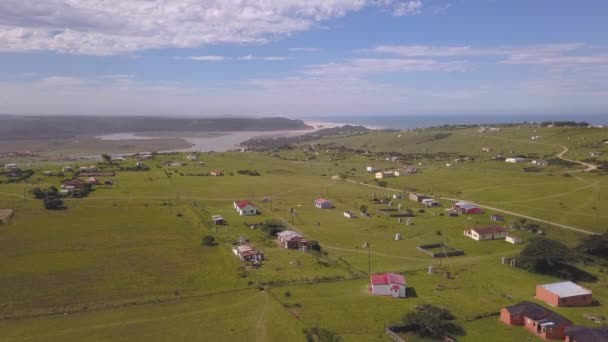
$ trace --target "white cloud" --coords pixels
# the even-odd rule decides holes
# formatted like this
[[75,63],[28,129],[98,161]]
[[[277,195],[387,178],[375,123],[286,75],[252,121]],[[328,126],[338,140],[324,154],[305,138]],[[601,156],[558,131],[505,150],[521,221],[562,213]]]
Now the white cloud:
[[415,15],[420,14],[423,6],[422,2],[419,0],[411,0],[409,1],[399,2],[395,7],[393,11],[393,16],[400,16]]
[[211,55],[205,55],[203,56],[191,56],[187,57],[187,59],[195,61],[201,61],[216,62],[225,61],[227,58],[223,56]]
[[288,51],[295,52],[314,52],[321,51],[321,49],[320,48],[310,47],[294,47],[292,48],[288,48]]
[[450,61],[446,62],[429,59],[409,59],[387,58],[360,58],[356,59],[350,59],[340,63],[331,63],[307,66],[300,72],[310,75],[363,75],[402,72],[421,72],[428,71],[459,72],[472,70],[472,65],[466,61]]
[[447,57],[470,56],[553,56],[569,52],[575,51],[585,46],[579,43],[571,43],[569,44],[546,44],[519,46],[485,47],[459,46],[439,46],[417,45],[383,45],[370,49],[359,50],[359,52],[370,52],[408,57]]
[[[262,43],[316,27],[328,19],[340,17],[368,6],[393,6],[393,0],[386,3],[370,0],[257,0],[239,1],[217,0],[61,0],[32,1],[17,0],[1,0],[0,5],[0,51],[53,51],[64,53],[99,55],[110,55],[147,49],[171,47],[195,47],[214,44],[237,43]],[[418,5],[408,5],[420,1],[408,1],[405,8],[414,9]]]

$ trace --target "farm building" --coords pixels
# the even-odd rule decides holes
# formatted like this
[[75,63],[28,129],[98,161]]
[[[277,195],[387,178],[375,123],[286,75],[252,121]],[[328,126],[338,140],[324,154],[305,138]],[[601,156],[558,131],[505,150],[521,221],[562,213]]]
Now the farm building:
[[526,162],[526,160],[525,158],[515,157],[510,157],[505,159],[505,162],[510,163],[522,163]]
[[376,179],[389,178],[394,177],[395,175],[394,171],[384,171],[382,172],[377,172],[375,173],[375,177]]
[[491,152],[491,148],[489,147],[482,147],[482,152]]
[[213,215],[212,218],[213,223],[216,225],[224,225],[227,223],[221,215]]
[[404,195],[402,194],[393,194],[393,199],[397,199],[402,200],[404,197]]
[[328,200],[324,198],[317,198],[319,199],[315,199],[314,203],[315,207],[322,209],[329,209],[333,208],[333,204]]
[[466,202],[456,202],[452,207],[452,209],[456,210],[458,213],[463,214],[479,214],[483,213],[483,209],[473,204]]
[[276,234],[277,236],[277,242],[281,247],[289,249],[296,249],[307,250],[308,246],[308,240],[298,233],[293,231],[286,230],[280,232]]
[[18,169],[18,165],[14,163],[7,163],[9,164],[5,164],[4,167],[7,170],[11,170]]
[[81,166],[83,167],[79,167],[79,171],[82,172],[91,172],[91,171],[90,167],[86,166]]
[[217,169],[215,170],[210,171],[211,176],[222,176],[222,170]]
[[413,193],[413,192],[409,194],[409,199],[413,201],[421,202],[426,199],[430,199],[430,197],[428,196],[415,193]]
[[591,305],[592,301],[592,291],[582,287],[570,281],[566,281],[562,282],[554,283],[551,284],[537,285],[536,290],[536,298],[545,302],[550,305],[557,307],[564,307],[587,306]]
[[379,171],[380,169],[374,166],[367,166],[366,169],[367,172],[374,173]]
[[0,224],[4,224],[8,223],[9,219],[13,216],[14,212],[13,209],[0,209]]
[[548,164],[549,163],[545,160],[532,160],[532,164],[539,166],[547,166]]
[[370,292],[372,295],[376,295],[391,296],[397,298],[402,298],[406,297],[406,280],[402,275],[393,273],[383,273],[381,274],[375,274],[370,277],[370,284],[371,282]]
[[85,182],[88,184],[93,185],[97,185],[99,183],[97,179],[94,177],[89,177]]
[[493,221],[503,221],[505,220],[504,216],[495,214],[491,214],[493,215],[490,215],[490,220]]
[[242,261],[263,261],[264,257],[263,253],[257,250],[255,247],[248,243],[233,247],[233,253]]
[[608,327],[598,328],[592,328],[581,326],[568,326],[564,332],[566,336],[564,342],[597,342],[608,341]]
[[516,236],[508,235],[505,237],[505,241],[512,244],[518,244],[523,243],[523,242],[522,238]]
[[394,175],[398,177],[401,176],[417,173],[418,171],[417,167],[413,166],[408,166],[398,170],[394,171]]
[[186,158],[191,161],[195,161],[199,158],[195,155],[188,155]]
[[593,152],[589,152],[589,155],[592,157],[597,157],[601,156],[602,152],[598,151],[591,151]]
[[488,227],[481,227],[468,229],[464,230],[464,235],[478,241],[487,240],[501,239],[505,239],[507,235],[507,231],[503,227],[497,226],[490,226]]
[[430,207],[439,206],[440,204],[439,202],[435,200],[430,198],[426,198],[421,201],[423,205],[427,206],[425,207]]
[[84,189],[85,185],[85,183],[79,179],[77,178],[70,180],[63,183],[62,187],[68,190],[80,189]]
[[356,218],[356,214],[352,212],[348,211],[345,211],[344,214],[345,217],[350,219],[355,218]]
[[256,215],[257,214],[257,210],[254,205],[250,202],[246,200],[238,200],[240,201],[235,201],[233,205],[236,211],[242,216],[252,215]]
[[544,307],[528,301],[524,301],[515,305],[507,307],[501,309],[500,320],[509,325],[516,325],[523,326],[538,337],[542,339],[564,339],[565,335],[565,329],[573,324],[571,321]]

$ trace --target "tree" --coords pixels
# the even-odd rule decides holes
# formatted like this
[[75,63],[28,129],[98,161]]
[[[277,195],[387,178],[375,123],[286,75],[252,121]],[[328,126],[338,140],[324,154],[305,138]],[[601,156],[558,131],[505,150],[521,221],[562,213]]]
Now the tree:
[[364,214],[366,214],[368,209],[368,206],[366,205],[361,205],[359,208],[360,212]]
[[577,249],[584,253],[604,258],[608,258],[608,230],[601,235],[592,235],[582,240]]
[[214,237],[209,235],[205,235],[202,239],[202,245],[209,246],[213,246],[216,244],[215,239]]
[[313,240],[311,241],[310,242],[310,249],[314,251],[320,252],[322,248],[321,247],[318,241],[314,240]]
[[338,342],[342,341],[342,338],[336,334],[336,333],[325,328],[313,328],[309,329],[305,329],[304,332],[307,342]]
[[422,338],[429,337],[435,339],[439,339],[447,335],[461,335],[465,333],[462,327],[452,321],[455,317],[450,313],[448,309],[426,304],[428,305],[421,305],[416,307],[414,311],[408,313],[403,316],[402,320],[404,324],[410,327]]
[[110,155],[106,154],[102,154],[101,156],[105,163],[106,162],[108,164],[112,164],[112,159]]
[[555,267],[565,263],[573,257],[572,251],[565,245],[561,242],[542,237],[537,237],[529,240],[528,245],[519,253],[519,261],[520,267],[531,271],[545,273],[550,272]]
[[64,209],[64,204],[62,199],[52,196],[46,196],[43,201],[44,203],[45,209],[50,210],[55,210]]

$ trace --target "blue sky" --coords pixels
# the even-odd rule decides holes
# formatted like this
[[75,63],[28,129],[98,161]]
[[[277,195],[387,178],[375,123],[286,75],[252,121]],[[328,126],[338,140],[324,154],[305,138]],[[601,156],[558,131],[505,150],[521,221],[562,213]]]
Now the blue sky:
[[0,114],[56,114],[212,116],[277,116],[304,117],[368,115],[559,114],[604,114],[608,103],[608,1],[599,0],[572,1],[558,0],[233,0],[105,0],[3,0],[0,4]]

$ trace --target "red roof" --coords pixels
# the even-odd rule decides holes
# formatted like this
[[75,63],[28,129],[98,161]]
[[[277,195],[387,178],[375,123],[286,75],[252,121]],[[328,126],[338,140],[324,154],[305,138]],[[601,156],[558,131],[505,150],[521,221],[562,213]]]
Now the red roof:
[[319,198],[314,201],[317,203],[323,203],[330,202],[327,199],[323,198]]
[[371,276],[371,281],[372,285],[382,285],[393,284],[406,285],[406,281],[404,277],[402,275],[393,273],[384,273],[380,274],[375,274]]
[[253,206],[253,204],[246,200],[242,200],[240,201],[236,201],[236,204],[238,208],[242,209],[247,206]]
[[484,227],[472,228],[471,230],[475,231],[479,234],[483,235],[490,234],[503,233],[507,231],[502,227],[498,226],[490,226],[488,227]]

